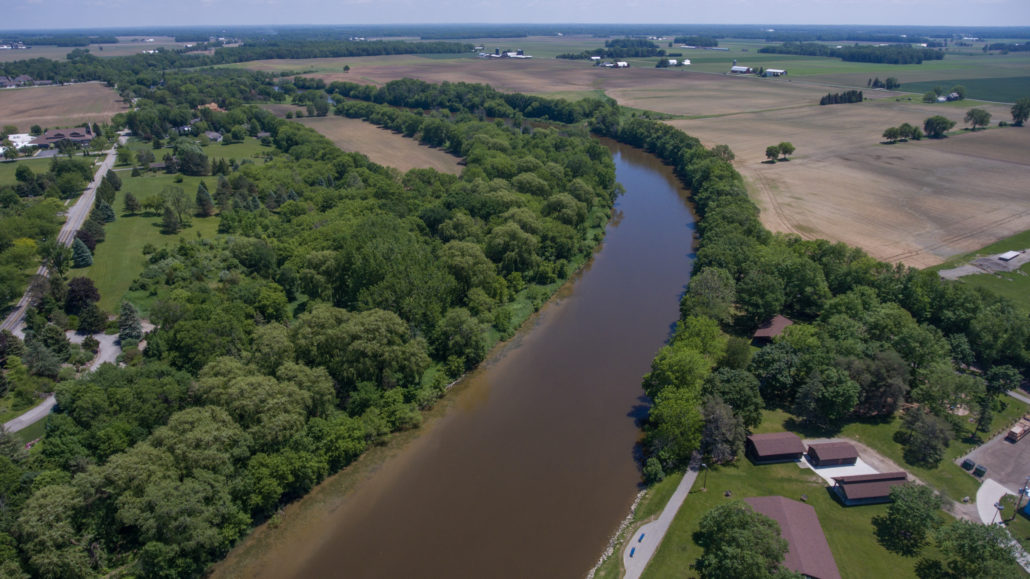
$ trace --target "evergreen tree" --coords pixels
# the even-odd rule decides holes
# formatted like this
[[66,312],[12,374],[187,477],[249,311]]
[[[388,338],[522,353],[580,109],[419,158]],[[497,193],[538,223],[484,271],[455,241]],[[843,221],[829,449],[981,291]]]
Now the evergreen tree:
[[131,192],[127,192],[124,199],[126,213],[127,211],[130,215],[134,215],[140,211],[141,207],[140,203],[136,197]]
[[141,323],[138,312],[134,306],[128,302],[122,302],[119,317],[119,340],[123,341],[128,340],[138,340],[142,339],[143,333]]
[[77,328],[78,333],[83,334],[96,334],[104,331],[107,321],[107,317],[99,308],[95,303],[90,303],[79,313],[79,324]]
[[198,186],[195,201],[197,208],[197,214],[202,217],[208,217],[214,214],[214,204],[211,196],[203,181]]
[[91,213],[91,218],[103,223],[109,223],[114,221],[116,217],[114,210],[109,203],[103,200],[97,200],[97,201]]
[[181,222],[175,212],[169,207],[165,207],[162,220],[162,233],[169,234],[176,234],[181,228]]
[[91,266],[93,262],[93,256],[89,249],[82,240],[76,237],[73,243],[72,248],[73,254],[72,259],[74,266],[78,268]]

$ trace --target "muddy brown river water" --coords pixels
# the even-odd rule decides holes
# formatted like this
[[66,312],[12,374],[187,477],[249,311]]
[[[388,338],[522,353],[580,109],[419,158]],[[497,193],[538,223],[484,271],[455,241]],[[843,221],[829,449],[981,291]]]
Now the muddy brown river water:
[[617,200],[604,243],[589,265],[558,294],[510,344],[496,352],[492,359],[452,389],[449,411],[356,487],[301,540],[277,539],[253,575],[265,577],[441,577],[473,578],[582,577],[593,566],[639,491],[640,472],[634,451],[641,433],[635,420],[646,412],[640,381],[656,351],[665,343],[678,316],[678,300],[688,279],[693,241],[693,220],[682,189],[669,168],[639,150],[611,143],[618,179],[627,191]]

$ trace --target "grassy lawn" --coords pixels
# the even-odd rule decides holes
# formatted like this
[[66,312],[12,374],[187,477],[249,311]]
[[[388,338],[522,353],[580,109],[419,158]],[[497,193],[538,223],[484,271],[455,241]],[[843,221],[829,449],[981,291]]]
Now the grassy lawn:
[[[1017,500],[1017,496],[1009,494],[1002,498],[1001,503],[1005,507],[1003,512],[1007,528],[1014,538],[1022,545],[1024,549],[1030,550],[1030,517],[1023,512],[1015,510]],[[1020,502],[1024,505],[1027,503],[1025,498]]]
[[[659,578],[689,575],[689,566],[701,555],[701,549],[691,540],[700,519],[706,512],[724,502],[754,496],[780,495],[798,501],[803,493],[807,496],[807,503],[814,507],[842,577],[915,577],[914,568],[917,558],[906,558],[888,551],[877,542],[871,519],[887,510],[885,505],[877,505],[845,508],[832,498],[823,480],[809,470],[799,468],[795,463],[755,466],[745,459],[739,459],[736,464],[712,468],[709,474],[708,492],[692,491],[683,504],[660,547],[644,573],[645,578]],[[732,497],[726,499],[724,491],[732,491]]]
[[6,161],[0,162],[0,186],[7,185],[12,185],[16,183],[15,173],[18,167],[23,164],[28,166],[37,174],[42,174],[47,172],[50,167],[50,159],[22,159],[15,161]]
[[[979,481],[961,469],[954,461],[968,452],[977,444],[968,438],[969,430],[958,435],[951,443],[938,467],[932,469],[909,464],[903,459],[903,447],[893,438],[901,425],[901,419],[896,417],[888,422],[855,422],[844,426],[836,436],[851,438],[869,446],[939,491],[947,499],[958,501],[965,496],[974,497],[979,486]],[[994,416],[989,433],[979,433],[980,439],[985,441],[1009,427],[1017,419],[1028,411],[1027,405],[1009,397],[1004,397],[1004,410]],[[806,433],[789,413],[779,410],[768,410],[763,412],[763,422],[754,431],[758,433],[788,430],[794,431],[803,437],[807,434],[820,437],[824,433]]]
[[[987,274],[964,276],[955,282],[969,285],[979,288],[983,288],[1010,299],[1025,311],[1030,313],[1030,265],[1024,265],[1020,270],[995,274]],[[1030,229],[1004,239],[970,253],[952,257],[945,262],[929,269],[933,271],[953,268],[967,263],[981,256],[996,254],[1012,250],[1022,250],[1030,248]]]
[[124,216],[124,200],[126,192],[131,192],[141,201],[156,195],[167,186],[181,187],[191,198],[201,180],[205,181],[209,190],[213,190],[216,182],[214,177],[184,177],[181,183],[174,182],[177,176],[160,173],[146,173],[139,177],[130,177],[122,173],[123,188],[117,195],[114,206],[118,218],[105,226],[106,240],[97,246],[93,265],[82,270],[73,270],[73,275],[83,275],[93,279],[101,295],[99,306],[106,312],[116,314],[119,306],[134,279],[143,271],[147,259],[142,253],[143,246],[148,243],[158,248],[177,243],[180,236],[192,238],[198,236],[212,239],[217,233],[218,217],[202,218],[193,217],[192,226],[183,230],[177,235],[165,235],[160,232],[161,216],[152,215]]

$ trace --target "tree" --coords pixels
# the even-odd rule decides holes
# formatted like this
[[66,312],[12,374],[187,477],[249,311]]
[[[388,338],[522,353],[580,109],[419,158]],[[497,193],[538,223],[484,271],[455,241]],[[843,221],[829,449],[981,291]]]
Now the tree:
[[91,218],[102,223],[108,223],[112,222],[117,218],[111,205],[103,200],[97,200],[91,213]]
[[648,417],[646,444],[652,455],[658,457],[665,467],[670,468],[682,467],[687,464],[691,456],[699,447],[703,422],[700,410],[700,401],[697,393],[685,388],[670,386],[660,391],[654,398],[654,402]]
[[193,204],[181,187],[173,186],[167,186],[160,191],[160,196],[166,206],[174,211],[177,220],[181,227],[188,226],[189,216],[191,212]]
[[138,341],[142,339],[143,335],[142,327],[138,312],[134,306],[128,302],[122,302],[119,314],[119,340],[123,342],[129,340]]
[[130,148],[123,146],[118,146],[116,161],[118,165],[131,165],[135,163],[136,157],[134,153]]
[[1025,97],[1017,100],[1015,104],[1010,109],[1014,125],[1022,127],[1030,116],[1030,97]]
[[883,138],[891,143],[895,143],[901,136],[900,129],[897,127],[889,127],[882,134]]
[[795,152],[795,148],[793,144],[789,142],[781,142],[778,146],[779,153],[785,160],[791,155]]
[[925,103],[936,103],[939,95],[936,92],[931,90],[927,92],[923,95],[922,100]]
[[736,298],[736,289],[732,276],[725,269],[710,267],[704,267],[700,272],[692,277],[680,304],[681,317],[685,318],[690,315],[707,316],[723,324],[729,323],[732,319],[732,312],[733,304]]
[[703,548],[703,555],[693,564],[703,579],[714,579],[747,578],[752,579],[782,577],[781,564],[789,547],[776,521],[755,511],[745,502],[736,500],[713,508],[700,519],[698,531],[693,536],[695,542]]
[[163,213],[161,231],[165,234],[173,234],[178,233],[181,228],[181,222],[173,209],[166,206]]
[[70,280],[68,284],[68,288],[65,300],[65,310],[68,314],[77,315],[89,304],[99,301],[100,295],[91,279],[84,277],[75,277]]
[[965,122],[971,124],[974,131],[979,127],[985,127],[990,124],[991,114],[986,110],[979,108],[973,108],[968,111],[965,116]]
[[909,139],[913,137],[916,127],[906,122],[898,126],[899,136],[902,139]]
[[911,464],[927,466],[929,468],[935,468],[943,458],[946,449],[953,435],[952,427],[943,419],[918,409],[914,409],[905,414],[901,434],[905,442],[904,455],[905,460]]
[[198,215],[202,217],[208,217],[214,214],[214,206],[212,198],[208,190],[203,181],[201,181],[197,189],[195,201]]
[[94,334],[103,332],[106,327],[107,321],[107,317],[99,308],[95,303],[91,303],[79,313],[79,324],[76,331],[80,334]]
[[128,214],[133,215],[137,214],[141,210],[141,205],[137,198],[130,192],[126,192],[124,202],[125,209]]
[[446,313],[437,328],[437,336],[435,342],[435,348],[440,359],[448,360],[454,359],[459,366],[456,370],[461,373],[472,368],[482,360],[487,350],[487,345],[483,335],[483,325],[464,308],[453,308]]
[[937,544],[941,552],[946,558],[946,568],[948,572],[944,577],[957,578],[974,577],[988,579],[1000,579],[1019,576],[1021,571],[1016,560],[1014,543],[1004,526],[980,524],[960,519],[940,528],[935,534]]
[[833,427],[849,415],[858,403],[860,388],[845,372],[836,368],[827,367],[813,372],[799,389],[795,402],[795,413],[809,422],[822,427]]
[[955,126],[955,122],[941,115],[936,115],[926,119],[923,128],[928,138],[943,138],[946,132]]
[[891,502],[885,515],[874,517],[873,521],[879,541],[888,549],[908,556],[916,555],[921,550],[929,538],[932,531],[940,525],[939,514],[943,501],[929,486],[913,484],[904,484],[892,488],[890,494]]
[[35,182],[36,178],[35,174],[30,167],[26,164],[19,163],[15,171],[15,175],[17,182],[27,184]]
[[91,266],[93,262],[93,256],[89,249],[83,241],[77,237],[73,240],[72,249],[73,254],[72,259],[73,263],[76,268],[81,268]]
[[954,85],[949,93],[949,95],[953,93],[957,94],[958,98],[954,100],[964,100],[966,97],[966,88],[962,85]]
[[35,124],[31,126],[30,131],[30,135],[37,136],[42,135],[44,131],[42,127],[39,124]]
[[767,147],[765,154],[767,158],[773,163],[778,158],[780,154],[780,150],[778,145],[771,145]]
[[734,414],[734,409],[718,396],[711,396],[706,399],[702,411],[703,424],[700,441],[700,452],[714,462],[719,464],[731,461],[739,454],[743,447],[746,431],[742,420]]
[[735,155],[729,147],[729,146],[724,144],[720,144],[712,147],[712,153],[721,159],[725,161],[730,162],[735,159]]
[[701,394],[707,397],[717,397],[729,405],[732,409],[734,414],[742,420],[744,427],[753,428],[760,424],[762,419],[762,409],[764,405],[760,392],[758,379],[751,373],[741,369],[720,368],[705,379]]

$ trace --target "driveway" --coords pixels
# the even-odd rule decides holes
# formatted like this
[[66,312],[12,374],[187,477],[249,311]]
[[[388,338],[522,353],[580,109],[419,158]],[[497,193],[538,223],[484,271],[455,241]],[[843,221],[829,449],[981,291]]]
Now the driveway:
[[986,476],[1014,493],[1023,486],[1030,475],[1030,435],[1015,443],[1005,440],[1006,430],[986,443],[975,449],[964,457],[960,457],[956,462],[960,465],[964,459],[968,458],[976,463],[987,467]]

